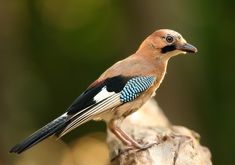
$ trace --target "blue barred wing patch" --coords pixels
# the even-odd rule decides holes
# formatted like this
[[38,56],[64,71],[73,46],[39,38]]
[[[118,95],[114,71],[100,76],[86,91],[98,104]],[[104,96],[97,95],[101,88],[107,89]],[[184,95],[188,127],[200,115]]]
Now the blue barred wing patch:
[[130,102],[131,101],[138,97],[141,93],[142,92],[146,90],[152,85],[156,78],[153,76],[138,76],[140,77],[135,77],[130,79],[124,87],[122,91],[121,92],[120,99],[122,103]]

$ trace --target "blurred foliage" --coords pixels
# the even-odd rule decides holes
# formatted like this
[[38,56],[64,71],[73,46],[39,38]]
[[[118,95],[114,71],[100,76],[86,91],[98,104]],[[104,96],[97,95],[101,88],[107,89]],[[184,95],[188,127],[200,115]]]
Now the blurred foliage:
[[108,157],[108,150],[107,146],[105,142],[105,133],[94,133],[85,136],[77,140],[70,146],[67,145],[60,140],[57,141],[56,138],[51,138],[47,139],[40,144],[32,148],[31,151],[24,154],[16,161],[15,165],[52,165],[50,164],[60,165],[108,165],[109,160]]
[[[170,28],[180,32],[190,42],[199,48],[199,53],[194,56],[182,56],[171,61],[168,69],[168,73],[164,82],[158,91],[156,98],[170,119],[173,123],[187,126],[201,133],[203,144],[211,148],[214,164],[235,164],[233,153],[235,133],[235,125],[234,121],[235,111],[235,87],[234,65],[235,57],[233,51],[233,41],[235,25],[234,18],[234,1],[230,0],[202,0],[194,1],[178,0],[160,1],[150,0],[146,1],[136,0],[125,1],[93,0],[82,1],[78,0],[11,0],[7,1],[1,0],[0,5],[0,71],[1,77],[0,86],[1,90],[0,99],[1,112],[0,119],[1,134],[0,139],[0,164],[12,164],[22,158],[7,154],[8,149],[20,140],[63,112],[76,97],[109,66],[118,60],[124,58],[135,51],[140,43],[147,35],[160,28]],[[76,138],[93,131],[105,131],[105,125],[100,122],[89,122],[64,138],[66,143],[72,143]]]

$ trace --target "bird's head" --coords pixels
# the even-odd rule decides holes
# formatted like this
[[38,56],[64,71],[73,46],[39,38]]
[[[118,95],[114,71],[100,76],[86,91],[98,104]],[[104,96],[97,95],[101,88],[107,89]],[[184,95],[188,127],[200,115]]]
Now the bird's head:
[[142,44],[141,45],[138,51],[141,52],[153,52],[152,54],[157,58],[168,59],[173,56],[175,56],[179,54],[194,53],[198,52],[197,51],[197,48],[190,44],[186,42],[186,41],[182,36],[182,35],[175,31],[167,29],[161,29],[156,31],[146,38]]

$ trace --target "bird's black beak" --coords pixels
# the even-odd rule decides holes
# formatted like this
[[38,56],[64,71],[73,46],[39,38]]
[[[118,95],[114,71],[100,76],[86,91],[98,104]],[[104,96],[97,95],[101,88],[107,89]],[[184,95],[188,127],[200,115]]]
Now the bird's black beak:
[[185,44],[177,46],[176,47],[177,50],[179,50],[189,53],[196,53],[197,52],[197,48],[192,45],[188,43],[185,43]]

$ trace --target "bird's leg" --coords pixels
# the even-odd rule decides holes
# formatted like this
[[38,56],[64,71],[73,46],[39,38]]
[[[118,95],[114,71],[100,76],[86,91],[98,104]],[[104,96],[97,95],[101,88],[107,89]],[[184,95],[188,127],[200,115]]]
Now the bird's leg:
[[118,127],[116,122],[115,119],[112,119],[108,124],[108,128],[110,129],[112,133],[116,135],[116,137],[117,137],[126,145],[131,148],[141,149],[146,148],[146,147],[147,146],[143,145],[140,144],[128,135]]

